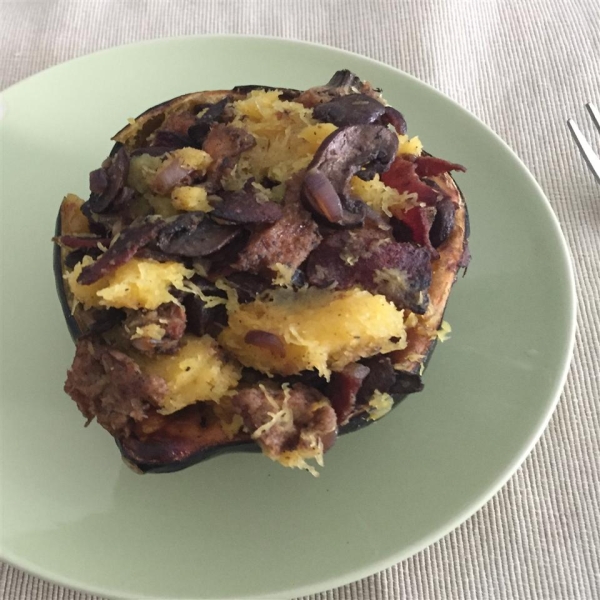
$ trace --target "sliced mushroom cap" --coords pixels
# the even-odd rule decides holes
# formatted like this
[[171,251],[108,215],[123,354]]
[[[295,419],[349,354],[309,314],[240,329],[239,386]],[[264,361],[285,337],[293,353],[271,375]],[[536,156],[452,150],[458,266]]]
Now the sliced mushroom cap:
[[90,173],[90,187],[91,193],[88,203],[89,208],[96,213],[101,213],[109,211],[115,205],[125,205],[127,201],[131,200],[132,194],[126,186],[130,163],[129,157],[124,147],[120,147],[117,152],[103,163],[103,167]]
[[223,226],[215,223],[209,219],[205,219],[203,213],[190,212],[178,216],[160,231],[157,240],[157,247],[164,252],[179,256],[195,258],[209,255],[224,247],[240,234],[241,230],[236,227]]
[[455,220],[455,215],[457,207],[451,198],[447,197],[438,202],[436,206],[436,213],[429,232],[429,236],[431,243],[434,248],[438,248],[447,240],[454,228]]
[[351,125],[370,124],[378,120],[386,111],[386,107],[380,102],[365,94],[350,94],[333,99],[329,102],[318,105],[313,109],[313,116],[320,121],[331,123],[339,127],[343,127]]
[[329,222],[348,227],[360,225],[365,218],[366,206],[362,201],[351,198],[349,194],[350,178],[361,171],[367,171],[373,176],[386,170],[395,158],[398,147],[398,137],[385,126],[366,124],[340,128],[325,139],[316,153],[306,172],[303,184],[303,195],[310,208]]
[[239,224],[270,224],[275,222],[282,217],[283,212],[281,206],[274,202],[270,201],[260,201],[256,193],[250,190],[243,189],[238,191],[223,191],[219,193],[221,200],[215,203],[210,216],[227,222]]

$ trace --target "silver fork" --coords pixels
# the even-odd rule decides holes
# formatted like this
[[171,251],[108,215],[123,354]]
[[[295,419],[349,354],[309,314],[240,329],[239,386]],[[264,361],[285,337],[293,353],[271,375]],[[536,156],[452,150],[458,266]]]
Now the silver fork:
[[[600,184],[600,158],[584,136],[576,123],[573,119],[569,118],[567,124],[579,148],[582,155],[596,179]],[[585,106],[589,113],[599,133],[600,131],[600,112],[597,106],[592,103],[587,103]]]

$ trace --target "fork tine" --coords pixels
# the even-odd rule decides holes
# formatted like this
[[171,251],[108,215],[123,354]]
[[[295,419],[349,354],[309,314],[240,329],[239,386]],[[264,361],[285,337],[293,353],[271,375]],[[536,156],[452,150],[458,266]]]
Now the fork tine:
[[[567,124],[580,150],[590,169],[599,183],[600,183],[600,159],[583,135],[581,131],[573,119],[568,119]],[[591,111],[593,110],[588,108],[595,121],[598,114],[598,109],[594,107],[596,114]],[[597,120],[596,122],[600,129],[600,125]]]
[[598,131],[600,132],[600,112],[597,106],[593,103],[588,103],[585,105]]

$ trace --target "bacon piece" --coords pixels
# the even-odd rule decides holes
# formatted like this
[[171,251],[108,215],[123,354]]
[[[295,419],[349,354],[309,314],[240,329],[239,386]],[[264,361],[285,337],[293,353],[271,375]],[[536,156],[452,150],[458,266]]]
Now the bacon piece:
[[330,382],[326,394],[330,401],[332,406],[336,413],[338,425],[343,425],[347,423],[354,410],[356,403],[357,395],[365,379],[369,374],[370,369],[365,365],[358,363],[350,363],[341,371],[332,373]]
[[81,285],[90,285],[129,261],[135,255],[137,251],[155,238],[158,232],[164,226],[164,221],[157,219],[158,220],[144,221],[141,225],[129,227],[122,231],[117,239],[107,251],[97,259],[94,263],[83,268],[77,280]]
[[450,162],[443,159],[431,156],[420,156],[415,159],[414,163],[416,167],[416,172],[419,177],[435,177],[452,170],[464,172],[467,170],[462,165]]
[[98,248],[98,243],[107,247],[110,243],[110,239],[97,236],[62,235],[52,238],[54,242],[58,243],[59,245],[73,249],[89,249]]
[[433,259],[439,258],[439,254],[430,241],[430,232],[436,216],[436,208],[432,207],[426,207],[416,206],[406,211],[392,208],[390,209],[396,219],[405,224],[410,230],[412,241],[428,249]]
[[434,206],[437,201],[444,195],[441,192],[421,181],[416,171],[417,167],[416,164],[401,157],[397,157],[391,166],[389,170],[381,175],[381,179],[386,185],[395,189],[401,193],[417,194],[419,202],[422,202],[429,206]]

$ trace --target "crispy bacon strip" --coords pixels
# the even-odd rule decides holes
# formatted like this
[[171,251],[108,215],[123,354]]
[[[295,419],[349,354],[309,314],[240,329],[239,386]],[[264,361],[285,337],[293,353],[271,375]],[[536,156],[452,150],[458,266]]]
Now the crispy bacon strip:
[[131,260],[138,250],[153,240],[165,223],[161,220],[144,221],[142,224],[134,227],[130,227],[124,230],[110,248],[92,264],[83,268],[78,278],[78,282],[83,285],[89,285],[96,282],[106,275],[112,272],[122,265]]

